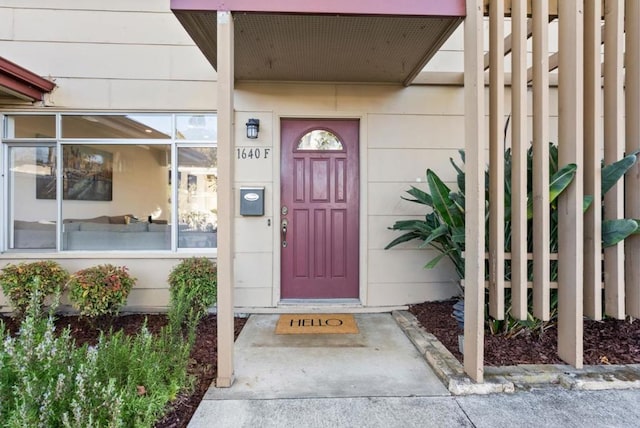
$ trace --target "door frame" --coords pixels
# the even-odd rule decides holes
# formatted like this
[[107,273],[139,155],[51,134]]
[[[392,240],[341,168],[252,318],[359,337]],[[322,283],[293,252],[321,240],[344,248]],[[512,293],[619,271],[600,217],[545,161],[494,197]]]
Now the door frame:
[[[368,171],[367,116],[363,113],[332,112],[321,114],[306,114],[279,112],[273,112],[273,179],[272,198],[273,216],[272,220],[273,230],[273,272],[272,295],[272,304],[275,308],[281,305],[281,262],[280,231],[281,177],[281,135],[280,128],[282,119],[350,119],[359,120],[359,137],[358,146],[360,187],[359,192],[359,282],[359,303],[354,303],[354,306],[367,306],[368,298],[367,288],[368,280],[367,264],[368,254],[368,214],[367,205]],[[337,305],[342,300],[336,299]],[[307,302],[313,303],[314,299]],[[328,308],[333,307],[329,303]]]

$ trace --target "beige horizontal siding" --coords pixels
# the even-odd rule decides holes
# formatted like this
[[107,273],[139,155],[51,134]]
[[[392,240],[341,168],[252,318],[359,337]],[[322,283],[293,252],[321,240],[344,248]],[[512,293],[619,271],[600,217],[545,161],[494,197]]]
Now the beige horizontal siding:
[[100,11],[106,10],[139,12],[137,11],[149,11],[164,12],[169,10],[170,0],[111,0],[107,1],[103,0],[29,0],[0,0],[0,7],[8,7],[30,9],[48,9],[52,8],[59,9]]
[[14,9],[6,9],[0,8],[0,40],[9,40],[13,38],[14,30]]
[[236,287],[234,295],[234,307],[272,307],[272,287],[264,288],[240,288]]
[[451,149],[425,149],[370,149],[368,154],[369,158],[369,182],[405,182],[416,181],[417,179],[426,180],[426,169],[431,168],[443,181],[456,181],[456,172],[450,164],[449,158],[460,159],[457,150]]
[[234,264],[235,268],[236,288],[261,288],[266,287],[271,289],[273,266],[272,267],[273,257],[271,253],[245,252],[236,253]]
[[368,145],[370,149],[378,148],[391,149],[457,149],[461,147],[464,137],[464,129],[461,125],[464,119],[460,116],[440,115],[423,115],[371,114],[368,117],[368,134],[369,138]]
[[84,110],[105,110],[184,111],[214,111],[217,103],[216,99],[215,82],[175,81],[148,81],[126,80],[92,79],[59,79],[55,80],[58,86],[50,97],[52,107],[61,109]]
[[464,115],[464,108],[463,95],[459,88],[445,87],[413,87],[409,90],[400,86],[390,85],[336,85],[336,110],[341,111],[358,111],[374,113],[418,114],[441,115]]
[[390,283],[386,284],[380,283],[372,283],[369,287],[369,295],[368,302],[369,306],[382,306],[401,305],[417,303],[421,303],[427,301],[439,301],[448,299],[459,294],[458,288],[453,283],[443,282],[430,282],[426,283]]
[[269,226],[268,222],[272,220],[270,216],[261,216],[259,217],[236,217],[235,221],[234,240],[236,253],[259,253],[266,252],[271,253],[273,250],[273,233],[274,225]]
[[442,260],[438,267],[430,270],[424,269],[425,264],[439,254],[433,250],[427,249],[399,249],[394,251],[384,250],[368,250],[368,275],[372,283],[403,283],[440,282],[457,281],[458,279],[452,266],[448,260]]
[[[215,79],[215,73],[200,51],[194,46],[155,45],[143,44],[120,45],[116,44],[40,42],[0,41],[0,49],[5,57],[44,76],[50,76],[54,78],[86,78],[156,80],[199,80],[206,81]],[[163,31],[162,27],[149,31]]]
[[[274,173],[273,162],[273,158],[275,155],[273,147],[269,146],[258,146],[246,145],[241,141],[236,141],[235,147],[232,151],[232,157],[236,162],[234,172],[236,182],[245,182],[243,183],[259,182],[264,183],[273,181],[272,177]],[[256,148],[260,150],[261,154],[261,159],[243,159],[237,162],[237,150],[239,147],[241,151],[244,148]],[[268,157],[264,160],[265,149],[269,149]],[[262,132],[262,125],[259,130]]]
[[[167,9],[161,12],[141,10],[132,11],[41,9],[16,8],[16,9],[0,9],[0,15],[5,11],[12,11],[14,32],[13,39],[20,41],[36,41],[102,44],[181,45],[193,46],[193,42],[174,15]],[[53,25],[32,25],[41,22],[48,22]],[[48,1],[58,7],[59,1]],[[108,5],[112,1],[104,1],[101,3]],[[75,2],[80,5],[86,1]],[[141,3],[137,0],[133,3]]]

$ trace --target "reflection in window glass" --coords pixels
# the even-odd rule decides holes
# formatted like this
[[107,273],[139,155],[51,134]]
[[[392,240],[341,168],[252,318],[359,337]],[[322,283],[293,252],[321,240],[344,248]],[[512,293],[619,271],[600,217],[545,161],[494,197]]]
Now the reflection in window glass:
[[171,115],[62,115],[62,121],[61,125],[63,138],[86,138],[109,139],[169,139],[171,135]]
[[178,221],[179,225],[178,232],[178,246],[182,248],[217,248],[217,149],[213,147],[178,147]]
[[63,250],[167,250],[171,248],[171,210],[167,160],[171,145],[72,145],[64,144],[63,149],[63,199],[62,203],[63,225]]
[[329,131],[323,130],[313,130],[303,136],[300,140],[297,147],[298,150],[343,150],[343,145],[335,135]]
[[56,249],[56,202],[45,196],[51,193],[55,196],[55,176],[56,166],[55,147],[9,147],[9,236],[8,249]]
[[196,114],[192,115],[176,115],[176,139],[181,140],[206,141],[217,141],[217,119],[215,115]]
[[6,138],[12,139],[13,138],[56,138],[55,115],[17,115],[6,117],[4,134]]

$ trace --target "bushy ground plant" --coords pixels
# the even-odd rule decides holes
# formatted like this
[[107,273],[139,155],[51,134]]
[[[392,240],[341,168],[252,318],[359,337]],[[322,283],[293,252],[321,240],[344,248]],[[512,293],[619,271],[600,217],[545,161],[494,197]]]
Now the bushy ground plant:
[[[58,301],[57,297],[46,317],[38,303],[40,298],[38,290],[33,296],[17,335],[11,336],[0,323],[0,427],[152,427],[179,393],[190,388],[193,383],[187,372],[191,343],[182,333],[168,326],[162,329],[158,335],[152,335],[144,325],[138,335],[126,336],[122,331],[103,333],[95,346],[76,346],[68,328],[56,334],[53,316]],[[195,337],[195,324],[188,329],[188,337]]]
[[192,379],[187,375],[188,360],[192,344],[172,332],[168,327],[161,330],[159,334],[154,337],[144,325],[136,336],[127,336],[121,331],[108,335],[104,334],[99,338],[96,365],[99,373],[105,378],[111,379],[123,396],[122,417],[127,426],[143,427],[152,426],[165,413],[168,403],[174,401],[180,392],[192,386]]
[[34,295],[38,296],[36,303],[41,307],[44,303],[46,298],[62,291],[69,279],[69,272],[54,261],[46,260],[28,263],[10,264],[4,267],[0,272],[0,282],[4,295],[8,298],[12,305],[13,309],[13,313],[16,318],[22,318]]
[[77,347],[67,329],[56,335],[52,312],[47,316],[41,312],[38,302],[39,296],[37,291],[26,311],[18,334],[14,338],[4,331],[4,325],[0,325],[0,332],[3,338],[0,347],[0,418],[3,427],[116,427],[125,426],[122,413],[124,394],[109,377],[101,375],[97,362],[98,348],[85,346]]
[[217,268],[214,262],[204,257],[194,257],[181,261],[171,272],[169,277],[170,293],[170,307],[168,315],[170,323],[175,329],[180,329],[186,326],[195,326],[207,312],[209,307],[216,302],[217,292]]
[[125,303],[130,292],[137,278],[130,276],[126,267],[103,264],[78,271],[72,275],[69,284],[70,292],[69,296],[75,307],[79,310],[81,315],[93,318],[105,315],[116,315]]

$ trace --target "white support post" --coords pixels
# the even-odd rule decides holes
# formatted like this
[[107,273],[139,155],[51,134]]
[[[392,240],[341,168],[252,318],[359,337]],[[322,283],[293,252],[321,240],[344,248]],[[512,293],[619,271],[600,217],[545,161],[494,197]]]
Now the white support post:
[[[640,0],[626,0],[626,7],[625,21],[626,29],[626,89],[625,93],[626,107],[626,152],[631,153],[640,150]],[[627,314],[636,318],[640,317],[640,255],[640,235],[632,235],[625,240],[626,281],[626,308]],[[625,218],[640,219],[640,163],[638,161],[626,175],[625,180]]]
[[218,290],[217,313],[217,363],[218,369],[216,387],[230,387],[234,379],[233,349],[234,345],[234,306],[233,299],[234,285],[233,262],[233,214],[234,206],[233,173],[233,159],[232,155],[234,140],[234,36],[233,17],[229,11],[217,11],[217,41],[218,139],[217,157],[218,163],[218,255],[217,260]]
[[559,145],[559,165],[566,165],[574,162],[577,166],[577,173],[573,181],[558,199],[558,261],[559,265],[558,280],[558,354],[566,362],[577,368],[582,368],[583,364],[583,189],[584,182],[583,175],[583,36],[583,0],[563,0],[558,3],[559,13]]
[[465,372],[476,382],[483,382],[484,324],[484,288],[485,222],[484,177],[486,140],[484,122],[485,117],[484,113],[483,28],[483,0],[466,0],[466,12],[464,37],[465,87],[465,136],[466,170],[465,184],[467,197],[466,202],[465,260],[464,363]]
[[[624,155],[625,146],[624,131],[623,64],[624,20],[624,0],[607,0],[605,4],[604,87],[604,156],[605,164],[609,164],[621,159]],[[615,245],[606,247],[604,251],[605,305],[605,314],[618,319],[624,319],[625,315],[624,252],[624,241]],[[612,220],[624,218],[624,183],[621,179],[604,195],[605,201],[604,208],[605,220]]]
[[526,0],[513,0],[512,7],[512,115],[511,123],[512,131],[512,164],[511,179],[512,183],[511,212],[511,225],[512,229],[511,252],[512,314],[516,319],[526,320],[528,315],[527,300],[527,284],[528,280],[527,263],[527,152],[528,148],[527,125],[527,40],[529,33],[527,26]]
[[505,297],[504,280],[505,268],[504,229],[505,225],[504,210],[504,160],[505,148],[503,131],[504,127],[504,4],[502,0],[496,0],[491,3],[490,11],[490,106],[489,129],[490,165],[489,169],[490,177],[489,275],[489,313],[494,319],[502,320],[505,316]]
[[549,173],[549,62],[548,33],[549,0],[540,0],[532,4],[533,22],[533,196],[533,299],[533,314],[538,318],[544,320],[550,320],[550,258]]
[[594,201],[585,213],[584,280],[584,309],[585,315],[596,320],[602,319],[602,256],[601,233],[602,224],[601,195],[601,173],[602,139],[601,135],[602,125],[602,96],[601,69],[602,17],[601,1],[585,2],[584,93],[584,131],[585,179],[584,188],[585,194],[593,195]]

